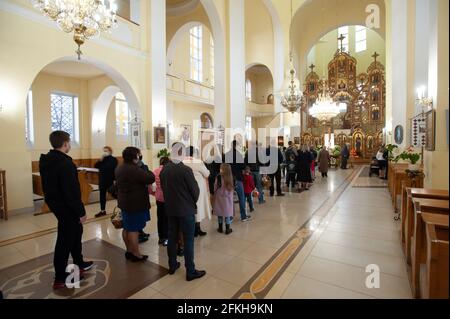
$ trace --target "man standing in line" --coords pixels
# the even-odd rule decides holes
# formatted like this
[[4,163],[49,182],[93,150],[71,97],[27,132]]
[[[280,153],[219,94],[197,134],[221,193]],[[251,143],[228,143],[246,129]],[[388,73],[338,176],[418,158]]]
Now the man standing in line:
[[69,255],[72,255],[73,263],[79,267],[80,275],[85,271],[87,271],[93,267],[93,261],[83,261],[82,250],[82,243],[81,241],[83,230],[82,224],[86,222],[86,213],[82,201],[77,169],[70,156],[67,155],[71,149],[70,140],[70,135],[62,131],[55,131],[50,134],[49,140],[53,149],[46,154],[41,154],[39,165],[45,201],[58,220],[58,227],[57,238],[54,255],[55,278],[53,286],[54,289],[66,288],[66,281],[70,274],[66,272]]
[[180,264],[177,260],[177,250],[178,236],[181,230],[184,241],[184,253],[186,272],[186,280],[189,281],[203,277],[206,273],[206,271],[196,270],[194,260],[194,236],[196,219],[195,216],[197,207],[196,205],[200,191],[192,169],[182,163],[185,156],[185,146],[180,143],[173,144],[171,156],[172,161],[165,165],[160,174],[160,180],[165,202],[165,208],[168,218],[168,245],[169,269],[169,274],[173,275],[180,266]]

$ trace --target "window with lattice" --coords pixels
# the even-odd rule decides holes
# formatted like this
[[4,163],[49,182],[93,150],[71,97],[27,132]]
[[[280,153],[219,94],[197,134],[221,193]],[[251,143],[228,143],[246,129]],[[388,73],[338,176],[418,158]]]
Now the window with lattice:
[[78,120],[78,116],[77,112],[78,108],[78,97],[73,95],[57,93],[51,93],[51,125],[52,131],[64,131],[70,134],[72,140],[78,142],[78,134],[77,130]]
[[119,92],[120,93],[117,93],[115,97],[116,115],[116,135],[121,136],[128,136],[129,134],[129,123],[130,115],[128,103],[123,93]]

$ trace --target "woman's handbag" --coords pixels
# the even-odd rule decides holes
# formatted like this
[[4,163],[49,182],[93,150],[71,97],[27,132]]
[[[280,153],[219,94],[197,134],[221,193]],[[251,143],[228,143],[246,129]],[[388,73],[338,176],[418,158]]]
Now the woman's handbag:
[[271,186],[271,182],[270,178],[266,175],[262,177],[262,184],[264,188],[269,188]]
[[122,215],[121,211],[119,207],[115,207],[115,208],[111,217],[111,221],[115,228],[118,229],[122,229],[123,227],[122,219]]

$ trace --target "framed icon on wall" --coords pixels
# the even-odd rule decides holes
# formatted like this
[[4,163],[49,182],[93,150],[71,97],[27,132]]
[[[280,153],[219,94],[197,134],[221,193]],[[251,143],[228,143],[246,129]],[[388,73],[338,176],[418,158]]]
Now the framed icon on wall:
[[426,143],[425,147],[427,151],[435,151],[435,131],[436,115],[435,110],[431,110],[425,114],[426,130]]
[[394,139],[395,143],[399,145],[403,143],[404,135],[404,131],[403,126],[399,125],[397,125],[394,130]]
[[166,128],[164,127],[154,127],[154,144],[165,144],[166,140]]

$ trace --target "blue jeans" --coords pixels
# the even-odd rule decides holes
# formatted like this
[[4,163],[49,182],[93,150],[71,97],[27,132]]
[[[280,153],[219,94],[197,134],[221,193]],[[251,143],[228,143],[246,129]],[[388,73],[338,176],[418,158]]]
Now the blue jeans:
[[255,183],[256,189],[257,189],[259,193],[259,197],[258,198],[259,204],[262,204],[264,201],[264,191],[262,183],[262,178],[260,173],[258,172],[252,172]]
[[[225,221],[226,225],[231,225],[232,221],[232,217],[225,217]],[[218,221],[219,225],[223,224],[223,221],[224,217],[220,216],[218,216]]]
[[249,204],[249,207],[252,212],[254,210],[253,197],[251,193],[249,194],[244,195],[246,196],[246,199]]
[[193,274],[195,271],[194,256],[194,245],[195,219],[195,215],[188,216],[181,217],[173,216],[168,216],[168,249],[167,249],[169,260],[169,269],[175,269],[177,264],[177,254],[178,236],[180,231],[182,232],[184,241],[184,253],[186,272],[189,274]]
[[246,206],[244,189],[243,182],[241,181],[236,181],[235,190],[238,196],[239,201],[239,205],[240,209],[241,220],[243,220],[247,218],[246,210]]

